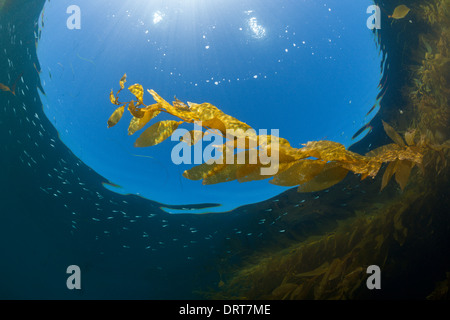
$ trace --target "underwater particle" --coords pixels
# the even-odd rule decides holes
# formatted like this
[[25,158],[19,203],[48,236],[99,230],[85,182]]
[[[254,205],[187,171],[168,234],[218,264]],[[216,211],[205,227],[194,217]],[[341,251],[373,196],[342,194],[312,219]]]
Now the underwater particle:
[[165,14],[158,10],[159,11],[154,12],[153,17],[153,24],[155,24],[155,25],[162,21],[165,16]]
[[256,17],[249,18],[248,25],[253,34],[253,37],[258,39],[262,38],[266,35],[266,31],[264,27],[258,24]]
[[206,45],[205,48],[206,49],[208,50],[210,47],[209,45]]
[[401,19],[403,18],[409,13],[410,9],[405,5],[398,5],[394,10],[393,14],[388,16],[389,18],[396,19]]

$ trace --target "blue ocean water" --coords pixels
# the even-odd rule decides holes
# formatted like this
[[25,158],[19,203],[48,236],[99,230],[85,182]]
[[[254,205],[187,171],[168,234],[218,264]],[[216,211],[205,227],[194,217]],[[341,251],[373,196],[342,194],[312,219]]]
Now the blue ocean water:
[[[97,1],[82,4],[80,29],[69,29],[66,24],[70,15],[66,11],[72,1],[46,2],[40,21],[42,32],[37,51],[42,70],[41,79],[45,94],[41,94],[45,113],[57,130],[61,139],[84,163],[119,187],[108,187],[117,192],[135,194],[168,205],[192,205],[206,203],[219,205],[194,212],[222,212],[273,197],[288,189],[270,184],[267,180],[243,183],[235,182],[205,186],[199,181],[190,181],[182,177],[182,173],[193,166],[188,164],[174,165],[171,156],[171,151],[177,143],[169,140],[150,148],[133,148],[137,135],[127,136],[128,115],[114,128],[106,129],[106,121],[114,110],[109,101],[109,91],[119,89],[118,82],[125,72],[128,77],[128,85],[139,83],[146,89],[153,89],[169,102],[175,96],[182,101],[209,102],[256,129],[279,130],[279,134],[297,148],[308,141],[331,140],[349,146],[356,141],[351,137],[377,113],[366,114],[377,102],[381,70],[381,59],[372,30],[367,27],[369,1],[276,1]],[[146,91],[143,100],[150,105],[153,100]],[[184,211],[171,208],[167,212],[180,213]]]

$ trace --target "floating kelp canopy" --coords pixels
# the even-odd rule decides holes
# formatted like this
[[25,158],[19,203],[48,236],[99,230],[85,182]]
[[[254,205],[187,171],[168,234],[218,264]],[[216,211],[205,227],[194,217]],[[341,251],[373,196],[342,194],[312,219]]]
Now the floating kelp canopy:
[[[126,74],[120,81],[120,88],[116,94],[111,91],[110,96],[111,103],[119,106],[108,119],[108,127],[112,127],[121,119],[126,106],[132,117],[128,130],[129,136],[144,128],[147,123],[163,112],[182,119],[181,121],[165,120],[153,124],[143,132],[135,142],[135,147],[146,147],[158,144],[170,137],[182,123],[197,123],[204,129],[213,131],[193,130],[183,139],[187,148],[196,143],[206,134],[217,134],[228,141],[214,147],[221,153],[220,157],[184,172],[184,177],[193,180],[203,180],[203,184],[212,184],[236,180],[243,182],[272,178],[271,183],[282,186],[292,186],[299,185],[298,190],[302,192],[310,192],[319,191],[331,187],[344,179],[349,171],[361,175],[362,181],[369,176],[374,179],[383,163],[389,163],[384,175],[381,190],[385,187],[393,175],[403,190],[407,183],[411,171],[414,166],[422,166],[422,158],[426,152],[450,147],[450,141],[439,145],[432,144],[423,136],[416,138],[416,130],[405,132],[405,140],[389,125],[383,121],[384,130],[394,143],[383,146],[371,151],[363,156],[345,149],[342,144],[330,141],[312,141],[299,148],[292,147],[286,139],[265,135],[259,135],[248,125],[224,113],[216,107],[208,103],[197,104],[188,102],[188,106],[177,99],[171,105],[152,90],[148,90],[157,104],[145,105],[143,101],[144,91],[142,85],[134,84],[128,88],[137,100],[121,103],[117,98],[126,81]],[[271,165],[260,160],[269,156],[276,164],[272,173],[266,173]]]

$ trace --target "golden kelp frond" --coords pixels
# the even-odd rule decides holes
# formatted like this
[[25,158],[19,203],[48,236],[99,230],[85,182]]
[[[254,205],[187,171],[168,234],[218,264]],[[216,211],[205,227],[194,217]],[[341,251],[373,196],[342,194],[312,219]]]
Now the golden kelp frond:
[[410,9],[405,5],[398,5],[394,10],[393,14],[388,17],[390,18],[397,19],[401,19],[403,18],[409,13]]
[[402,147],[396,144],[389,144],[376,149],[366,154],[370,158],[380,162],[391,162],[397,160],[408,160],[412,161],[417,164],[422,163],[423,156],[423,152],[420,148],[415,146],[407,147]]
[[131,135],[140,130],[150,121],[160,113],[160,110],[146,110],[143,115],[142,117],[133,117],[130,123],[128,130],[128,134]]
[[395,171],[395,178],[401,189],[404,190],[406,186],[412,169],[415,165],[413,162],[406,160],[400,161],[399,159],[397,167]]
[[361,175],[361,180],[363,180],[369,176],[373,178],[376,176],[381,166],[382,162],[377,159],[369,159],[362,157],[358,160],[350,161],[336,161],[341,167],[353,172],[353,173]]
[[153,90],[147,90],[153,97],[154,99],[164,111],[187,122],[191,122],[200,121],[200,120],[195,113],[190,110],[189,108],[185,109],[186,108],[179,108],[179,103],[177,106],[173,106],[161,97]]
[[299,186],[298,189],[299,192],[314,192],[322,190],[329,188],[338,183],[342,181],[347,175],[349,170],[341,167],[336,163],[328,162],[330,163],[326,163],[322,171],[311,180]]
[[412,162],[407,160],[396,160],[389,163],[386,169],[382,179],[382,183],[381,190],[385,188],[391,178],[395,174],[396,181],[400,186],[403,191],[405,188],[409,178],[412,168],[416,165]]
[[134,84],[128,88],[131,93],[137,98],[138,102],[137,106],[143,104],[143,97],[144,93],[143,88],[140,84]]
[[128,110],[131,114],[134,117],[138,118],[142,118],[146,112],[142,110],[144,109],[137,108],[137,105],[135,106],[133,101],[132,100],[129,104],[128,102]]
[[212,174],[210,174],[203,179],[203,184],[206,185],[215,184],[219,183],[232,181],[237,179],[237,173],[240,168],[244,166],[246,166],[246,164],[239,164],[236,163],[232,164],[228,164],[216,165],[214,169],[213,170]]
[[179,139],[182,141],[186,143],[190,146],[191,146],[197,143],[198,142],[206,135],[205,132],[204,132],[200,130],[192,130],[188,132],[185,135]]
[[119,83],[119,84],[121,88],[122,91],[124,89],[124,85],[126,81],[127,76],[125,73],[120,80]]
[[382,120],[382,123],[385,131],[388,136],[397,144],[404,147],[405,145],[404,141],[398,133],[388,124]]
[[[185,171],[182,175],[191,180],[202,180],[202,184],[213,184],[232,181],[246,182],[271,178],[270,183],[281,186],[298,186],[299,192],[311,192],[326,189],[342,181],[350,171],[361,175],[361,179],[377,175],[383,163],[388,163],[382,181],[383,189],[393,176],[403,190],[406,185],[412,169],[415,165],[421,166],[426,146],[429,150],[431,145],[422,138],[416,144],[416,131],[408,131],[403,139],[389,124],[382,122],[386,133],[395,143],[380,147],[362,156],[346,149],[344,145],[331,141],[312,141],[299,148],[292,147],[286,139],[272,135],[259,135],[247,124],[225,113],[210,103],[184,103],[177,99],[171,105],[153,90],[147,90],[157,103],[146,106],[143,101],[144,89],[138,83],[129,87],[130,91],[137,99],[123,104],[119,102],[117,95],[124,87],[126,75],[120,81],[120,88],[115,97],[112,90],[109,98],[113,105],[119,105],[108,121],[108,127],[115,125],[121,118],[126,106],[132,117],[127,133],[131,135],[142,129],[154,118],[163,112],[181,119],[181,121],[168,120],[155,123],[145,130],[135,142],[135,147],[144,147],[157,145],[172,135],[181,123],[200,124],[205,131],[197,129],[190,131],[180,138],[181,142],[191,146],[202,140],[205,135],[214,134],[222,137],[226,140],[212,146],[220,156]],[[435,147],[442,149],[448,145]]]
[[381,189],[382,190],[386,187],[388,183],[394,174],[398,165],[398,161],[396,160],[394,161],[389,163],[382,178],[382,182]]
[[143,132],[139,138],[135,141],[135,147],[145,147],[157,145],[172,135],[172,134],[178,127],[183,121],[178,122],[173,120],[168,120],[166,121],[161,121],[154,124]]
[[[110,96],[110,100],[112,104],[119,105],[119,102],[117,101],[115,96],[114,95],[113,90],[111,90]],[[0,87],[1,89],[1,85],[0,83]]]
[[123,115],[124,111],[124,106],[120,106],[122,107],[117,108],[110,117],[107,122],[107,127],[110,128],[117,124],[119,122]]
[[405,140],[408,146],[412,146],[415,145],[415,140],[416,130],[410,130],[405,133]]
[[307,160],[299,160],[297,161],[283,164],[279,171],[270,182],[275,185],[284,186],[297,186],[305,183],[311,180],[321,173],[326,163],[325,161]]
[[357,154],[347,150],[342,144],[330,141],[315,141],[313,142],[308,142],[304,148],[300,149],[300,153],[302,153],[306,156],[315,158],[327,161],[339,161],[348,162],[361,160],[363,157]]
[[175,97],[174,96],[175,101],[172,102],[173,106],[181,109],[187,110],[190,108],[187,105]]
[[235,130],[235,136],[239,138],[242,135],[246,134],[247,130],[253,129],[250,126],[240,121],[235,118],[224,113],[221,110],[209,103],[196,104],[194,103],[189,103],[190,109],[192,112],[196,113],[203,126],[214,129],[218,129],[225,136],[228,130]]
[[194,167],[188,170],[184,171],[183,176],[188,179],[191,180],[201,180],[205,179],[209,176],[213,175],[225,168],[226,164],[214,164],[204,163],[202,164]]

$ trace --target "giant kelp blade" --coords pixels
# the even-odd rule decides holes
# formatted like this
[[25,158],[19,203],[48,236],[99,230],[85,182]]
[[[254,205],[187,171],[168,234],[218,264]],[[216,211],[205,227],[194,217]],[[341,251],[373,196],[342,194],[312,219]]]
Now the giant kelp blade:
[[262,165],[260,164],[247,164],[243,166],[242,166],[238,169],[236,173],[237,179],[240,182],[246,182],[250,181],[261,180],[267,178],[268,178],[268,176],[262,177],[260,173],[261,173],[261,169]]
[[126,73],[122,76],[122,77],[119,82],[121,89],[122,90],[124,89],[124,85],[126,81],[127,76]]
[[290,146],[289,142],[285,139],[270,135],[258,135],[257,138],[257,142],[261,153],[266,152],[267,156],[274,158],[277,157],[279,163],[285,163],[309,157],[310,156],[300,152],[299,153],[299,149],[294,148]]
[[210,164],[206,162],[202,164],[194,167],[188,170],[184,171],[183,176],[188,179],[191,180],[202,180],[206,178],[219,172],[225,168],[226,166],[225,164],[217,163],[212,163]]
[[[274,159],[267,163],[261,163],[260,151],[255,149],[251,149],[240,153],[241,154],[245,154],[246,163],[238,168],[236,175],[239,182],[245,182],[261,180],[267,179],[271,177],[279,171],[280,165],[278,161]],[[275,165],[271,162],[275,160]],[[275,173],[271,173],[272,169]],[[269,170],[269,172],[266,171]]]
[[130,124],[128,130],[128,134],[131,135],[140,130],[150,121],[157,116],[160,112],[160,110],[145,110],[143,116],[139,118],[134,116],[130,122]]
[[[113,90],[111,90],[110,96],[110,100],[112,104],[117,105],[119,105],[119,103],[114,95]],[[1,88],[1,83],[0,85],[0,90]]]
[[220,131],[223,135],[226,135],[226,129],[227,129],[225,125],[221,120],[217,118],[213,118],[213,119],[206,120],[202,120],[201,123],[202,127],[204,127],[210,129],[216,129]]
[[191,111],[195,113],[199,119],[199,121],[202,121],[202,125],[210,128],[217,129],[225,135],[227,130],[235,130],[237,138],[241,134],[246,134],[248,129],[252,129],[250,126],[240,121],[235,118],[224,113],[219,109],[213,105],[209,103],[204,103],[200,104],[192,103],[188,102]]
[[398,160],[396,160],[394,161],[389,163],[383,175],[382,180],[381,190],[382,190],[386,187],[396,170],[398,164]]
[[352,161],[357,160],[360,156],[350,151],[346,150],[344,145],[331,141],[324,140],[320,141],[316,141],[308,142],[304,147],[300,149],[298,153],[304,157],[312,157],[326,161]]
[[204,136],[205,134],[206,133],[200,130],[191,130],[181,137],[180,141],[182,141],[186,143],[191,146],[195,144],[201,140]]
[[408,146],[412,146],[415,145],[415,140],[414,140],[416,132],[415,130],[410,130],[412,131],[407,131],[405,134],[405,139]]
[[181,108],[178,106],[173,106],[156,93],[154,90],[147,90],[152,96],[156,102],[160,105],[160,107],[166,110],[166,112],[183,120],[187,122],[191,122],[198,121],[200,120],[197,115],[197,114],[193,112],[188,108]]
[[382,121],[384,129],[386,133],[394,142],[403,147],[405,147],[406,146],[404,141],[400,135],[388,124],[386,122]]
[[131,93],[136,97],[140,105],[141,104],[143,103],[143,97],[144,91],[142,85],[138,84],[134,84],[128,88]]
[[122,107],[117,108],[110,117],[107,122],[107,127],[110,128],[117,124],[120,120],[123,115],[125,106],[120,106]]
[[128,110],[131,114],[134,117],[138,118],[142,118],[144,115],[144,109],[138,108],[135,106],[134,101],[132,101],[128,103]]
[[405,5],[400,5],[395,8],[393,13],[390,17],[390,18],[397,19],[401,19],[405,17],[409,12],[411,10]]
[[130,122],[128,130],[128,135],[132,135],[137,131],[139,130],[140,124],[140,118],[134,117],[133,117]]
[[378,148],[373,150],[366,154],[366,156],[372,158],[372,160],[384,162],[392,162],[396,160],[408,160],[412,161],[417,164],[421,164],[423,156],[423,152],[417,146],[402,147],[397,144],[390,144]]
[[245,166],[245,164],[225,164],[222,168],[213,174],[212,174],[208,176],[203,179],[203,183],[204,185],[208,185],[226,182],[236,180],[237,176],[237,172],[240,167]]
[[366,157],[362,157],[353,161],[338,161],[338,164],[342,167],[349,170],[356,174],[360,174],[362,180],[369,176],[374,177],[376,176],[381,166],[382,162],[376,159],[371,159]]
[[174,99],[175,99],[172,104],[174,105],[172,106],[182,109],[187,110],[190,108],[187,105],[175,97]]
[[[396,159],[396,155],[402,148],[397,144],[392,143],[392,144],[385,145],[372,150],[366,154],[366,156],[372,158],[376,158],[383,162],[387,160],[385,159],[390,159],[394,160]],[[391,154],[391,156],[385,156],[388,155]]]
[[[257,150],[246,150],[241,152],[240,152],[233,155],[233,162],[229,164],[224,164],[220,169],[216,168],[204,179],[203,184],[212,184],[231,181],[238,179],[239,182],[243,182],[261,180],[269,178],[271,175],[263,175],[260,169],[270,167],[270,163],[265,165],[261,164],[258,160]],[[224,158],[222,155],[221,162]]]
[[177,128],[181,122],[179,122],[172,120],[168,120],[166,121],[161,121],[154,124],[143,132],[139,138],[135,141],[135,147],[145,147],[157,145],[172,135],[172,134]]
[[339,166],[334,163],[327,163],[321,173],[317,175],[311,180],[299,186],[298,189],[299,192],[314,192],[326,189],[340,182],[345,178],[348,173],[348,170]]
[[307,182],[311,180],[319,174],[324,168],[326,163],[324,161],[308,160],[299,160],[299,161],[286,164],[286,168],[282,171],[274,176],[274,178],[269,182],[275,185],[284,186],[296,186]]
[[406,160],[402,161],[399,161],[396,169],[395,176],[396,181],[399,185],[403,192],[407,184],[411,171],[414,166],[414,163],[410,161]]

